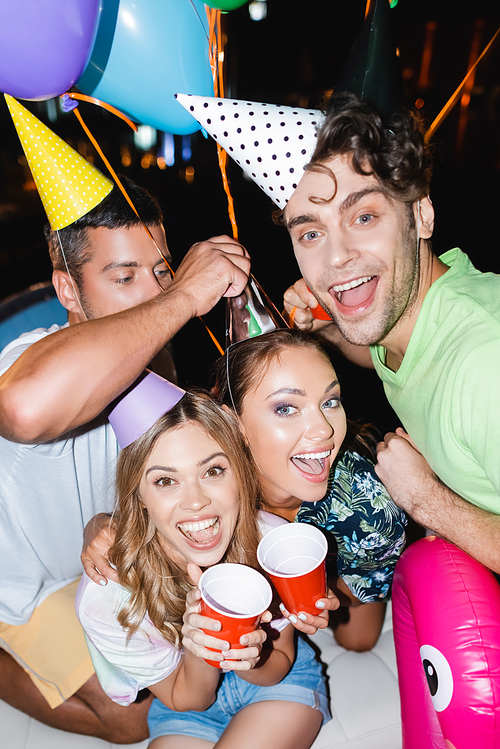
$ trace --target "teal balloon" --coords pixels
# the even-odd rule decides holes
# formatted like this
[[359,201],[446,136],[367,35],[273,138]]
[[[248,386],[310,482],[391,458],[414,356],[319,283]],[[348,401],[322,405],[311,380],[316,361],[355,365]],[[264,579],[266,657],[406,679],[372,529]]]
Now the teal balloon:
[[213,96],[213,80],[210,66],[208,43],[208,24],[204,4],[198,0],[103,0],[96,38],[88,64],[76,85],[79,91],[112,105],[138,123],[149,125],[159,130],[181,135],[193,133],[201,127],[173,97],[178,92]]
[[225,11],[229,11],[240,7],[245,4],[248,0],[206,0],[205,4],[214,9]]

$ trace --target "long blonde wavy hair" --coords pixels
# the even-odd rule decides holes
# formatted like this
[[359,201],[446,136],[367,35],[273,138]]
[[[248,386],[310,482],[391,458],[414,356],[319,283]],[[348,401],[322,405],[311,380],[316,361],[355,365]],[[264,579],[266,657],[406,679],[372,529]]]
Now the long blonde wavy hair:
[[258,495],[258,483],[254,466],[241,434],[234,414],[223,408],[205,391],[187,392],[173,409],[165,414],[144,434],[121,452],[118,460],[116,481],[117,497],[115,512],[116,539],[109,551],[109,559],[116,566],[121,584],[130,591],[130,597],[117,616],[120,624],[128,630],[129,636],[137,630],[146,615],[167,640],[178,646],[187,592],[194,587],[186,572],[171,559],[163,546],[158,532],[141,500],[139,487],[149,457],[159,438],[164,434],[188,424],[195,424],[203,428],[225,453],[234,472],[239,492],[239,513],[232,539],[221,561],[243,563],[258,569],[256,550],[259,539],[257,523]]

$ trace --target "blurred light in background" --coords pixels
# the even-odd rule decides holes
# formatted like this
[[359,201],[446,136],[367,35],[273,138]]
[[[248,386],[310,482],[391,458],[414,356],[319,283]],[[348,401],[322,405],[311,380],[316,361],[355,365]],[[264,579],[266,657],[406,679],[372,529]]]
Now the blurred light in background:
[[136,147],[146,151],[153,147],[157,141],[157,133],[155,129],[147,125],[139,125],[137,130],[134,134],[134,142]]
[[[173,133],[166,132],[162,134],[161,144],[157,154],[158,167],[162,168],[174,166],[175,160],[175,143]],[[160,165],[164,163],[164,166]]]
[[183,135],[182,138],[182,159],[185,163],[190,162],[192,158],[191,137],[190,135]]
[[267,4],[266,0],[253,0],[248,4],[248,9],[251,20],[256,21],[264,20],[267,15]]

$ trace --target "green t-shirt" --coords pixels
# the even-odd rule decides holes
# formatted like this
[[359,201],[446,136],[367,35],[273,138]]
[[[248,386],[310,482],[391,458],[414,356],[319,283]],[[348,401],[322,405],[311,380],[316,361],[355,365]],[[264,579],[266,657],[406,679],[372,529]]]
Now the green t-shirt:
[[440,479],[462,498],[493,513],[500,514],[500,275],[478,272],[460,249],[453,249],[439,257],[450,269],[432,285],[426,296],[402,363],[398,371],[393,372],[385,366],[385,349],[380,346],[372,347],[371,352],[375,368],[382,380],[387,397],[406,430]]

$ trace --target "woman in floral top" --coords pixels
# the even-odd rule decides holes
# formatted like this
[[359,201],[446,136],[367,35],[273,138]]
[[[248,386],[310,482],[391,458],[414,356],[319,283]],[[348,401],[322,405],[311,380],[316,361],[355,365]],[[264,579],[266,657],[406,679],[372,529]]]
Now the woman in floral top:
[[[380,633],[394,568],[405,544],[405,516],[392,500],[374,470],[369,431],[347,422],[340,396],[340,386],[330,361],[316,340],[296,330],[278,330],[233,345],[218,363],[216,391],[221,400],[237,412],[242,430],[258,468],[261,494],[265,509],[291,521],[308,522],[324,529],[337,547],[336,572],[338,579],[328,580],[344,606],[350,606],[348,621],[337,625],[334,637],[347,649],[366,650],[374,646]],[[305,614],[300,614],[304,632],[314,632],[313,621]]]

